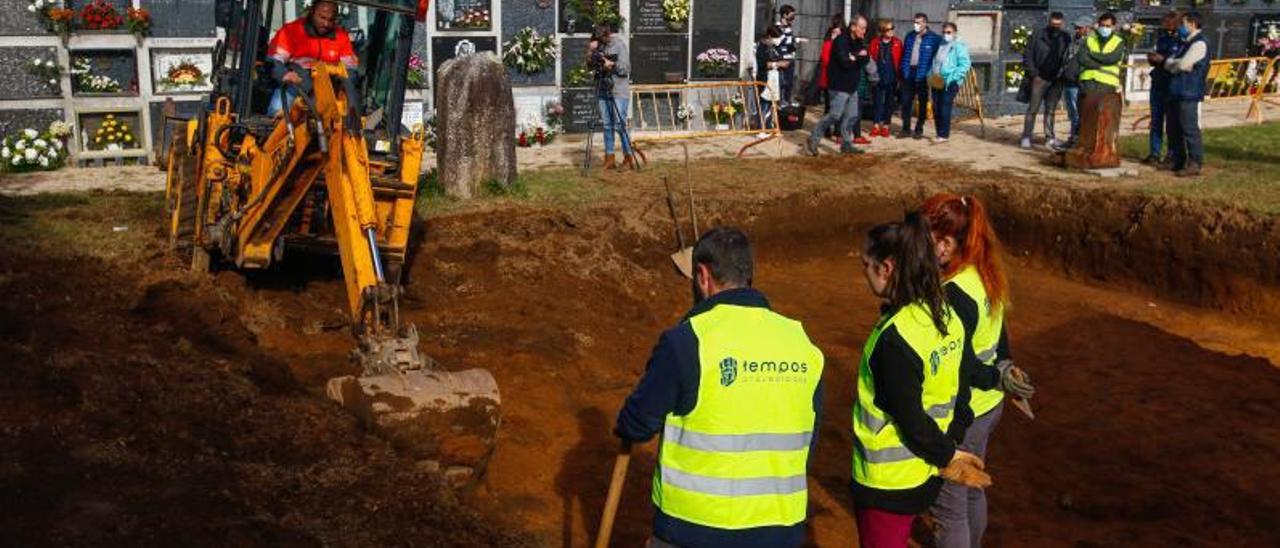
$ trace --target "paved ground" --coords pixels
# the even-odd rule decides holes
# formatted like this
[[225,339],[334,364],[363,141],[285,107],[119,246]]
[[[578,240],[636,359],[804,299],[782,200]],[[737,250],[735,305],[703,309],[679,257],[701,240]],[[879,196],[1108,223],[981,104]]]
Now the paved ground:
[[[1024,171],[1029,175],[1059,178],[1094,179],[1093,175],[1067,172],[1047,162],[1048,154],[1043,145],[1027,152],[1017,147],[1022,117],[1001,117],[988,121],[984,130],[975,119],[957,124],[950,142],[936,145],[927,140],[922,141],[876,138],[867,150],[874,154],[912,154],[930,159],[954,162],[980,170],[1001,171]],[[164,186],[164,173],[156,168],[143,166],[111,168],[69,168],[53,172],[0,176],[0,194],[23,195],[81,190],[160,191]],[[730,157],[752,139],[744,137],[723,137],[642,145],[650,160],[678,160],[683,156],[681,144],[687,142],[692,158]],[[567,136],[548,147],[518,149],[520,169],[581,166],[586,141],[584,136]],[[1246,102],[1205,103],[1203,114],[1203,125],[1208,128],[1245,124]],[[799,154],[806,132],[789,132],[782,143],[766,143],[752,149],[746,156],[757,158],[790,156]],[[1132,108],[1126,115],[1122,133],[1133,133],[1134,122],[1146,112]],[[1264,119],[1280,120],[1280,107],[1264,105]],[[835,149],[829,141],[824,144],[823,153],[834,153]],[[598,138],[595,149],[598,157],[601,149]],[[423,165],[433,165],[434,159],[429,157]],[[1065,117],[1058,127],[1066,128]],[[636,133],[635,139],[642,140],[644,136]],[[1136,131],[1146,131],[1145,124]],[[805,128],[812,127],[812,118]]]

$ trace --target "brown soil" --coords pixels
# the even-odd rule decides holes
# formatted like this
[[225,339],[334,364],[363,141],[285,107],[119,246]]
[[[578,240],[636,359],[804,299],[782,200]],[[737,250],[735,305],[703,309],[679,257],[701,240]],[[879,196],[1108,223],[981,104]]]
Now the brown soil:
[[[350,371],[339,283],[331,260],[297,261],[282,271],[249,275],[223,271],[211,279],[185,276],[153,237],[146,260],[124,265],[90,260],[56,261],[1,248],[0,289],[14,297],[3,303],[0,355],[10,372],[0,384],[1,531],[25,544],[119,542],[157,544],[176,534],[208,544],[292,544],[587,545],[596,528],[616,445],[609,431],[617,409],[639,375],[657,334],[677,320],[688,305],[689,286],[670,267],[671,238],[658,170],[609,183],[591,182],[609,202],[581,209],[540,209],[500,202],[432,218],[409,275],[406,315],[423,331],[423,351],[450,368],[486,367],[493,372],[503,393],[503,424],[488,475],[457,504],[437,483],[318,396],[324,378]],[[1200,244],[1152,248],[1159,235],[1122,240],[1078,238],[1079,246],[1055,246],[1056,236],[1074,237],[1091,226],[1069,200],[1051,215],[1036,212],[1082,193],[1008,176],[995,187],[985,175],[925,163],[905,172],[896,161],[860,158],[830,161],[787,160],[698,170],[699,209],[704,226],[721,223],[745,226],[758,245],[758,283],[782,313],[801,319],[828,358],[826,414],[812,477],[812,541],[820,546],[848,546],[856,539],[847,489],[853,368],[877,307],[863,287],[853,250],[867,224],[893,218],[944,181],[989,195],[1002,227],[1037,227],[1009,238],[1020,256],[1014,262],[1013,352],[1040,385],[1035,423],[1009,412],[993,443],[990,545],[1272,545],[1280,541],[1272,519],[1280,507],[1268,494],[1280,488],[1280,370],[1280,343],[1271,336],[1267,306],[1239,316],[1229,301],[1178,292],[1182,279],[1220,285],[1221,265],[1191,277],[1160,257],[1185,249],[1193,264],[1219,264]],[[653,444],[637,449],[615,533],[618,546],[638,546],[649,533],[648,477],[653,467]],[[819,175],[820,181],[755,181],[751,171],[787,169]],[[1245,278],[1262,294],[1276,289],[1266,272]],[[1240,234],[1260,224],[1248,218],[1216,234]],[[1126,248],[1128,257],[1082,250]],[[1090,274],[1084,282],[1063,278],[1061,271]],[[1089,211],[1102,224],[1115,209]]]

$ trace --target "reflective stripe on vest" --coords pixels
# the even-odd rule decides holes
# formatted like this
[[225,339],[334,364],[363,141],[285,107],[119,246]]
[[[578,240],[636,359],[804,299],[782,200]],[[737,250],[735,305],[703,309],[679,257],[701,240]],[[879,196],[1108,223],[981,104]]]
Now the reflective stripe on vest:
[[[891,418],[875,405],[874,381],[869,363],[883,332],[892,326],[920,360],[924,370],[921,399],[923,409],[944,433],[954,417],[966,336],[963,324],[949,307],[947,311],[947,336],[939,333],[927,309],[918,303],[902,308],[879,322],[864,347],[857,380],[858,396],[854,406],[854,449],[852,459],[853,477],[860,485],[887,490],[904,490],[920,486],[937,473],[937,468],[918,457],[904,445]],[[906,367],[912,364],[893,364]]]
[[[1096,69],[1087,69],[1081,72],[1080,82],[1093,81],[1116,88],[1120,88],[1120,78],[1121,70],[1119,62]],[[1113,34],[1104,45],[1099,43],[1097,32],[1092,32],[1085,41],[1087,50],[1094,53],[1107,54],[1112,53],[1122,45],[1123,40]]]
[[787,526],[803,522],[807,515],[807,464],[815,417],[812,401],[823,370],[823,356],[808,338],[800,324],[765,308],[719,305],[688,320],[698,341],[699,377],[697,405],[687,416],[667,415],[652,487],[653,502],[663,513],[688,522],[720,529],[742,529],[766,526]]
[[[994,366],[997,355],[997,348],[1003,329],[1003,309],[994,308],[988,296],[980,274],[974,266],[968,264],[945,283],[956,285],[965,294],[977,304],[977,323],[971,336],[971,340],[977,359],[987,366]],[[1005,396],[999,389],[985,390],[972,389],[970,406],[976,416],[984,415],[999,406]]]

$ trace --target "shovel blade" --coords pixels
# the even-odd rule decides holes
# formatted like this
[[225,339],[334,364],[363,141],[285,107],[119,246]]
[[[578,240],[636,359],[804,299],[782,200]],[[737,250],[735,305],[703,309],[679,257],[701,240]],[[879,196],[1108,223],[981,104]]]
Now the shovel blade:
[[679,272],[686,278],[692,279],[693,270],[692,257],[692,247],[687,247],[672,254],[670,257]]

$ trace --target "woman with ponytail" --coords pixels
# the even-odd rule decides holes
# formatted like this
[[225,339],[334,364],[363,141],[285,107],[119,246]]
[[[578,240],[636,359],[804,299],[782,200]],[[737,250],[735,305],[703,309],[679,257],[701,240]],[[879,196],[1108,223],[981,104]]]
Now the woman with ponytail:
[[913,520],[933,504],[946,478],[979,488],[991,484],[979,457],[957,448],[956,439],[961,439],[972,415],[968,408],[970,370],[976,366],[964,327],[947,302],[927,220],[913,212],[903,222],[880,225],[869,231],[862,258],[865,276],[871,291],[883,300],[882,315],[864,346],[857,379],[857,398],[853,410],[852,487],[860,546],[906,548]]
[[[1010,305],[1009,288],[1002,261],[1000,243],[981,201],[973,197],[944,193],[929,198],[921,207],[921,212],[928,221],[948,300],[964,326],[971,347],[979,363],[972,369],[968,384],[973,388],[969,404],[974,416],[972,424],[964,433],[960,448],[985,460],[989,438],[1002,416],[1002,404],[1005,393],[1022,398],[1030,398],[1034,391],[1026,374],[1013,365],[1004,324],[1004,316]],[[937,524],[934,530],[936,544],[941,548],[980,546],[987,522],[987,505],[984,491],[955,484],[945,484],[932,510]]]

